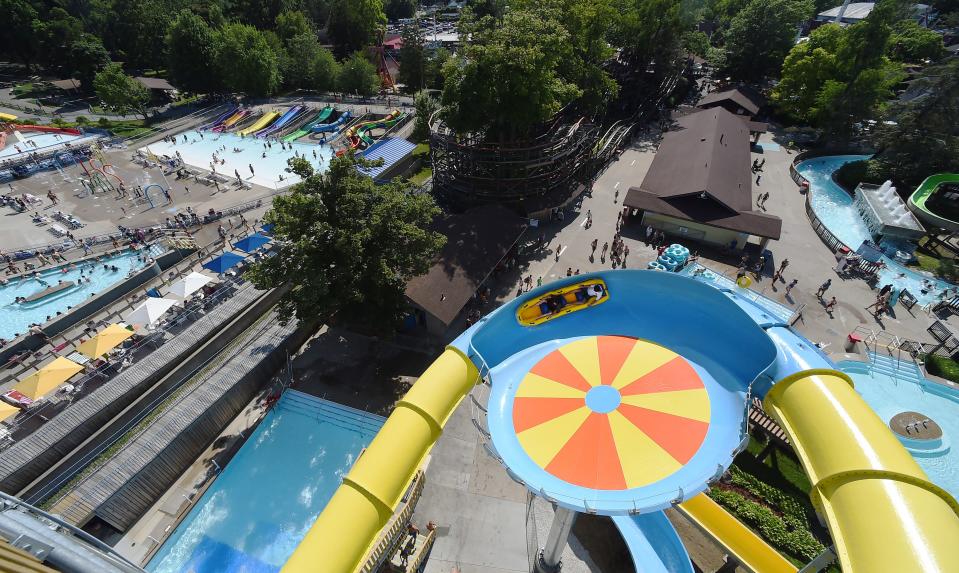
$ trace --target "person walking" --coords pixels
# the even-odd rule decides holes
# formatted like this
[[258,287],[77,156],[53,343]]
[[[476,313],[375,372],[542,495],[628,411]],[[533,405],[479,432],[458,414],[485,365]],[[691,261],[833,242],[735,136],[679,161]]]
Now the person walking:
[[646,238],[646,244],[649,245],[652,240],[653,229],[649,224],[646,228],[645,234]]
[[832,317],[833,312],[838,303],[836,298],[834,295],[830,300],[825,306],[825,311]]
[[818,289],[816,295],[818,298],[822,298],[825,293],[831,285],[831,279],[827,279]]
[[541,276],[537,278],[537,282],[536,285],[537,287],[541,287],[543,283],[542,278]]
[[785,291],[785,296],[789,296],[791,290],[797,285],[798,281],[798,279],[794,279],[786,286]]
[[591,243],[592,252],[595,253],[596,248],[597,250],[598,243],[598,239],[596,238],[595,237]]
[[255,176],[254,168],[253,168],[252,164],[249,164],[248,166],[251,173],[251,176]]

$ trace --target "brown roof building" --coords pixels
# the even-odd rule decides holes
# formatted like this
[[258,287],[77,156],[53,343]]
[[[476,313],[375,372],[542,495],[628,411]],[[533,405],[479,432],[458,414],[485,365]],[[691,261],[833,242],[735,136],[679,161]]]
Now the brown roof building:
[[743,86],[707,94],[696,104],[703,109],[722,107],[737,115],[746,115],[751,118],[756,116],[766,103],[765,98],[753,89]]
[[149,90],[168,91],[176,91],[175,87],[169,83],[166,79],[153,77],[136,77],[135,80]]
[[679,129],[666,134],[645,177],[639,187],[630,187],[623,204],[643,212],[643,223],[671,234],[727,247],[735,242],[735,248],[743,248],[751,236],[759,237],[763,248],[768,240],[780,238],[782,221],[777,217],[752,210],[752,176],[750,165],[749,126],[739,117],[720,107],[687,115],[678,120]]
[[447,237],[447,242],[433,265],[426,274],[414,278],[407,283],[406,295],[416,309],[419,323],[435,334],[443,334],[459,315],[473,296],[514,245],[526,229],[527,221],[502,205],[492,204],[468,210],[462,214],[443,216],[434,222],[433,229]]

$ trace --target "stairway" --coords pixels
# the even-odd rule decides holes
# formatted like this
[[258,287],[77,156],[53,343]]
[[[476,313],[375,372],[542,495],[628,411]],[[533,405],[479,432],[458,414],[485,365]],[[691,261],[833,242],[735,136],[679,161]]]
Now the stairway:
[[896,357],[884,352],[868,351],[868,355],[871,370],[885,374],[899,380],[903,380],[922,385],[925,379],[923,372],[910,357],[908,353],[903,351],[902,359],[897,362]]

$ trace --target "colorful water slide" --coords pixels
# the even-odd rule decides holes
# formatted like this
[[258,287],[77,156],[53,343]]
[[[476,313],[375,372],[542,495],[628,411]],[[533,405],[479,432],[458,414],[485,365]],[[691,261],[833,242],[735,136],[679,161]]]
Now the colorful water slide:
[[761,573],[795,573],[798,569],[751,530],[715,502],[705,494],[700,494],[676,506],[678,510],[701,530],[717,541],[741,564],[748,570]]
[[613,516],[612,519],[625,541],[637,571],[645,573],[693,573],[693,567],[685,547],[669,520],[663,512],[655,512],[628,516]]
[[352,116],[348,111],[344,111],[336,120],[330,123],[315,125],[309,130],[314,133],[318,133],[337,132]]
[[287,572],[315,572],[319,563],[326,572],[352,572],[357,568],[400,502],[415,473],[440,435],[445,424],[461,401],[479,380],[477,367],[460,351],[450,346],[422,375],[404,398],[400,400],[374,440],[357,461],[283,569]]
[[238,135],[244,136],[253,134],[263,129],[273,122],[280,114],[274,110],[266,113],[250,126],[242,130],[238,131]]
[[202,126],[198,129],[204,130],[208,130],[213,128],[219,125],[224,121],[232,116],[239,111],[240,107],[235,107],[220,115],[211,122]]
[[304,106],[294,106],[288,110],[278,119],[266,129],[261,130],[260,132],[256,133],[256,137],[266,137],[280,130],[291,120],[303,110]]
[[216,132],[220,132],[228,130],[238,122],[246,117],[250,114],[250,110],[240,109],[240,110],[213,128],[212,130]]
[[959,232],[959,221],[954,221],[932,212],[927,205],[927,201],[931,198],[939,186],[945,183],[959,183],[959,174],[953,173],[943,173],[927,177],[910,197],[907,202],[908,206],[923,223],[952,232]]
[[318,115],[304,125],[299,129],[288,135],[283,138],[283,141],[289,143],[294,141],[308,134],[314,126],[321,124],[328,120],[334,109],[331,105],[321,110]]
[[783,427],[812,483],[812,501],[828,524],[841,567],[846,572],[909,571],[930,573],[959,571],[959,505],[947,492],[933,484],[890,430],[856,392],[848,376],[835,370],[816,369],[798,372],[779,381],[764,399],[765,410]]
[[77,136],[82,135],[81,130],[74,128],[61,128],[49,126],[27,125],[14,125],[13,129],[18,131],[39,132],[63,134]]
[[367,134],[372,129],[392,127],[404,116],[399,110],[394,110],[384,118],[360,123],[351,127],[345,132],[345,136],[349,142],[350,149],[358,149],[360,145],[367,146],[374,142],[373,138]]

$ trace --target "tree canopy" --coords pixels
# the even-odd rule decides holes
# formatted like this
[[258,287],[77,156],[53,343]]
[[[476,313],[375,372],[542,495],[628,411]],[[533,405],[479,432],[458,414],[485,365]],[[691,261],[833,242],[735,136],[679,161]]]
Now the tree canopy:
[[181,11],[171,25],[167,34],[166,42],[168,57],[168,68],[173,84],[186,91],[202,93],[218,91],[221,81],[216,63],[217,57],[217,41],[216,32],[200,17],[187,9]]
[[382,0],[332,0],[328,25],[328,34],[339,54],[348,54],[365,48],[373,44],[380,30],[384,28],[386,23],[386,17],[383,11]]
[[903,78],[901,67],[886,55],[897,7],[894,0],[880,0],[865,21],[843,28],[831,23],[814,30],[808,41],[793,48],[784,63],[781,80],[773,92],[773,99],[786,114],[797,120],[814,123],[837,137],[846,138],[851,135],[854,124],[877,115],[892,94],[892,87]]
[[367,97],[374,94],[379,86],[380,80],[375,67],[362,53],[356,52],[341,63],[337,80],[337,88],[346,93],[356,94]]
[[404,26],[402,33],[402,44],[399,55],[400,56],[399,83],[403,84],[406,92],[413,93],[425,87],[426,73],[426,59],[423,33],[417,24]]
[[736,79],[750,81],[760,80],[767,76],[778,75],[785,57],[795,43],[799,25],[810,17],[813,11],[813,0],[751,0],[731,20],[725,35],[726,64],[725,71]]
[[125,74],[120,64],[112,63],[96,74],[93,82],[97,96],[109,107],[115,111],[124,114],[131,111],[135,111],[146,117],[145,109],[150,99],[149,90],[132,77]]
[[405,284],[413,277],[425,273],[445,241],[445,237],[428,229],[439,211],[430,194],[414,194],[408,185],[396,182],[379,185],[357,171],[358,159],[349,153],[332,159],[327,173],[315,172],[306,160],[291,159],[292,170],[304,179],[287,194],[276,197],[264,220],[273,226],[278,252],[254,265],[246,275],[258,288],[273,288],[288,284],[292,287],[280,300],[278,307],[283,318],[295,316],[303,320],[328,319],[335,315],[341,320],[355,321],[382,332],[389,332],[406,313]]
[[259,96],[274,94],[280,84],[280,75],[277,56],[264,34],[251,26],[240,24],[228,24],[221,29],[218,36],[217,64],[223,75],[223,81],[228,90]]
[[421,90],[415,94],[414,101],[416,114],[414,128],[411,138],[417,142],[429,140],[430,130],[430,126],[429,122],[434,113],[439,109],[439,102],[430,93],[425,90]]

